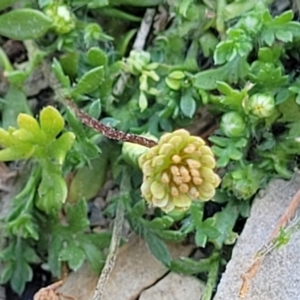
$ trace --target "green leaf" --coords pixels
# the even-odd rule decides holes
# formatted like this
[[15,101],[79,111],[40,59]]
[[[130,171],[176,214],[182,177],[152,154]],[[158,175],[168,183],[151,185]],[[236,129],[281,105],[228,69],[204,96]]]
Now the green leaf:
[[217,166],[220,167],[224,167],[228,164],[230,160],[238,160],[242,158],[243,154],[242,149],[246,147],[247,143],[247,139],[243,138],[235,138],[237,139],[230,138],[232,139],[216,136],[212,136],[208,139],[215,144],[212,148],[213,151],[218,158],[217,162]]
[[200,230],[197,230],[195,236],[195,242],[198,247],[202,247],[204,248],[207,242],[207,235],[205,234],[206,233]]
[[80,53],[76,52],[75,53],[76,49],[73,50],[75,51],[73,52],[68,52],[60,56],[59,60],[64,74],[66,74],[65,77],[69,76],[72,78],[76,78],[78,69],[79,54]]
[[61,262],[59,259],[59,253],[62,247],[62,238],[60,234],[59,233],[57,234],[53,234],[50,238],[49,242],[48,257],[48,263],[50,270],[53,275],[53,276],[60,277],[61,275]]
[[220,234],[220,233],[214,223],[214,219],[212,218],[207,218],[203,223],[201,229],[210,239],[214,239],[218,237]]
[[283,71],[281,67],[277,67],[274,63],[267,63],[259,61],[256,61],[252,63],[249,76],[252,81],[253,82],[265,87],[270,88],[275,88],[282,85],[287,82],[288,76],[286,75],[282,75]]
[[19,294],[21,294],[24,290],[26,282],[31,281],[33,276],[33,273],[31,268],[27,261],[27,259],[25,256],[25,251],[27,246],[25,241],[19,238],[17,239],[15,246],[15,252],[14,271],[11,277],[10,283],[13,290]]
[[100,99],[96,99],[98,100],[93,101],[90,106],[88,110],[88,114],[92,117],[96,119],[98,119],[100,117],[102,109],[101,107],[101,103]]
[[136,215],[137,216],[141,216],[145,213],[146,209],[145,201],[143,200],[138,201],[135,205],[134,205],[132,209],[132,213]]
[[239,214],[238,210],[235,204],[231,202],[222,210],[222,211],[217,213],[212,217],[214,220],[214,225],[218,230],[220,234],[217,238],[210,238],[210,241],[214,244],[217,249],[221,249],[224,243],[225,244],[234,244],[236,237],[237,239],[237,235],[232,231]]
[[275,40],[275,36],[273,31],[272,30],[267,28],[268,29],[265,29],[262,33],[262,38],[268,46],[272,46]]
[[101,118],[101,123],[102,123],[107,126],[114,127],[116,127],[121,124],[120,120],[115,119],[115,118],[110,117],[106,117],[102,119]]
[[[31,115],[20,113],[17,118],[17,122],[20,129],[21,129],[20,132],[23,129],[33,136],[33,138],[34,140],[36,136],[37,138],[35,139],[41,138],[41,134],[40,127],[36,119],[31,116]],[[15,133],[14,134],[15,136]]]
[[52,0],[38,0],[39,7],[42,8],[43,8],[48,5],[52,3]]
[[200,202],[193,202],[190,208],[190,211],[193,225],[197,228],[201,228],[202,225],[203,215],[204,204]]
[[107,57],[106,53],[102,50],[98,48],[94,47],[93,47],[91,48],[90,48],[87,54],[87,57],[90,64],[94,67],[103,66],[107,64]]
[[108,248],[110,244],[112,235],[110,231],[104,231],[104,230],[100,232],[102,233],[92,233],[88,235],[88,240],[96,246],[97,248],[102,249]]
[[233,60],[220,67],[215,69],[211,69],[197,73],[194,77],[195,80],[193,85],[197,88],[205,90],[211,90],[216,89],[218,81],[223,81],[231,83],[237,83],[239,79],[246,77],[249,71],[249,66],[245,58],[238,57]]
[[72,146],[75,139],[75,135],[71,132],[65,132],[57,139],[52,142],[48,147],[47,152],[50,158],[52,158],[56,160],[58,164],[62,165],[64,161],[66,155],[68,151]]
[[217,88],[222,94],[226,95],[230,95],[234,93],[234,89],[232,89],[230,85],[225,82],[219,81],[217,83]]
[[116,5],[116,6],[120,5],[124,5],[141,7],[156,6],[163,3],[163,0],[145,0],[141,1],[137,0],[111,0],[109,1],[111,5]]
[[52,20],[45,15],[41,12],[37,10],[30,9],[24,8],[26,9],[13,10],[7,13],[0,15],[0,34],[8,38],[16,40],[20,40],[35,39],[40,37],[44,35],[52,25]]
[[279,121],[283,123],[286,122],[295,122],[299,121],[300,107],[297,103],[295,97],[291,96],[293,97],[290,97],[285,101],[281,103],[278,107],[278,109],[281,115]]
[[52,66],[52,70],[60,84],[63,86],[61,87],[69,88],[70,86],[70,81],[69,77],[65,75],[61,65],[59,61],[55,58],[53,60]]
[[31,281],[33,276],[33,273],[31,268],[24,258],[22,259],[18,259],[14,267],[14,272],[11,278],[10,283],[13,290],[19,294],[20,294],[24,291],[26,282]]
[[18,0],[1,0],[0,5],[0,10],[4,10],[3,9],[10,6],[16,2]]
[[47,107],[43,109],[40,113],[40,118],[39,118],[42,130],[46,134],[49,139],[49,140],[53,139],[61,132],[64,127],[64,120],[58,110],[51,106],[47,106]]
[[66,183],[64,179],[61,174],[60,166],[56,164],[53,164],[51,160],[46,159],[40,160],[42,167],[42,179],[40,184],[38,188],[38,194],[39,196],[36,202],[37,207],[41,210],[48,214],[55,212],[57,212],[65,201],[67,196],[67,188]]
[[0,282],[0,284],[6,284],[11,278],[13,276],[15,264],[11,261],[9,261],[4,267],[1,271]]
[[107,0],[93,0],[88,2],[88,7],[92,9],[99,8],[103,8],[101,7],[107,6],[109,5],[109,1]]
[[27,100],[25,95],[20,89],[13,85],[10,85],[9,89],[5,97],[5,103],[4,107],[2,111],[2,127],[7,130],[9,126],[16,127],[17,127],[17,118],[20,113],[25,113],[30,115],[31,113]]
[[172,260],[170,265],[170,269],[173,271],[185,274],[189,274],[190,275],[194,274],[198,274],[202,272],[206,272],[210,271],[211,263],[214,258],[212,255],[211,257],[203,259],[201,259],[198,261],[196,261],[190,258],[184,257],[177,260]]
[[89,236],[90,235],[84,234],[83,234],[78,237],[79,242],[80,240],[80,245],[84,252],[86,257],[89,262],[92,269],[95,273],[99,274],[104,265],[105,261],[105,257],[102,251],[94,244],[90,241]]
[[277,25],[281,25],[285,24],[293,19],[293,11],[291,10],[289,10],[284,12],[280,15],[275,17],[273,23]]
[[108,162],[107,155],[101,154],[99,157],[91,161],[90,166],[84,166],[78,170],[73,178],[69,187],[69,195],[68,195],[70,202],[75,203],[82,199],[89,200],[96,196],[99,191],[103,185],[105,180]]
[[85,258],[85,254],[83,250],[77,246],[76,245],[72,240],[69,240],[66,247],[60,251],[59,255],[59,259],[62,261],[66,261],[71,269],[75,271],[79,269],[82,265],[84,262]]
[[293,38],[293,34],[291,32],[287,32],[283,30],[278,30],[275,34],[275,36],[277,39],[286,43],[288,42],[292,42]]
[[155,257],[165,265],[168,266],[170,262],[171,258],[169,251],[165,243],[159,238],[154,234],[148,231],[144,236],[144,237],[151,252]]
[[193,3],[195,1],[191,0],[185,0],[187,1],[183,1],[178,3],[178,7],[179,13],[185,17],[187,17],[187,15],[186,15],[189,8]]
[[102,65],[91,70],[82,76],[74,90],[73,89],[72,95],[75,96],[86,94],[88,94],[96,90],[104,80],[104,69]]
[[0,161],[11,161],[23,159],[27,159],[33,154],[35,149],[34,148],[31,144],[21,143],[16,146],[7,148],[2,150],[0,150]]
[[[105,7],[101,9],[101,16],[102,14],[107,17],[114,18],[127,21],[134,22],[140,22],[142,18],[135,15],[124,12],[124,10],[117,9],[112,7],[113,6],[108,6],[110,7]],[[121,48],[127,49],[126,44],[128,47],[128,43],[127,43]],[[124,54],[123,50],[122,52],[120,51],[121,54]],[[136,29],[135,32],[136,34]],[[128,31],[127,32],[128,34]]]
[[186,233],[180,231],[170,230],[163,230],[159,231],[159,230],[155,232],[159,237],[165,241],[178,242],[183,241],[186,237]]
[[6,77],[9,82],[10,83],[19,87],[23,84],[28,77],[29,75],[29,73],[24,70],[15,70],[7,73]]
[[77,138],[83,138],[86,136],[85,131],[81,122],[77,119],[72,111],[68,109],[66,115],[66,119],[70,127],[71,127],[75,134]]
[[164,216],[160,218],[158,217],[155,218],[149,222],[149,226],[154,229],[159,230],[167,229],[171,226],[173,225],[174,221],[171,217],[167,216]]
[[206,57],[208,57],[213,54],[213,52],[216,47],[218,43],[218,40],[215,35],[208,31],[207,31],[200,37],[199,42],[201,46],[201,50],[203,51],[203,55]]
[[183,71],[178,70],[171,72],[168,76],[168,78],[176,80],[180,80],[184,79],[185,75]]
[[0,127],[0,143],[2,147],[7,147],[14,146],[15,144],[15,140],[11,133],[12,132],[9,132]]
[[222,12],[222,16],[224,19],[224,21],[228,21],[234,18],[240,17],[240,16],[244,14],[251,9],[256,5],[256,2],[254,1],[242,1],[238,2],[234,2],[227,4],[224,8],[224,12]]
[[146,96],[144,92],[141,91],[140,94],[139,99],[139,103],[138,101],[140,110],[142,113],[148,106],[148,101]]
[[227,38],[225,41],[221,41],[217,46],[214,55],[214,60],[216,64],[222,64],[227,61],[231,61],[237,58],[238,56],[243,57],[247,57],[252,49],[252,43],[251,38],[247,35],[245,31],[239,28],[234,28],[232,27],[227,30]]
[[179,90],[181,87],[181,80],[170,78],[172,77],[166,77],[165,81],[168,87],[171,89],[175,90]]
[[191,118],[192,118],[194,114],[196,111],[196,102],[192,96],[190,92],[187,92],[183,94],[180,101],[180,108],[184,116]]
[[68,219],[68,223],[69,223],[73,233],[76,233],[80,231],[85,230],[87,229],[89,225],[89,221],[87,217],[87,203],[86,201],[82,199],[75,205],[67,204],[66,208]]
[[[30,214],[26,212],[21,213],[23,214],[18,215],[15,219],[11,219],[8,223],[6,227],[7,227],[7,231],[12,235],[19,236],[25,238],[32,238],[36,240],[38,240],[38,235],[37,226],[35,222],[33,220],[31,214]],[[25,200],[29,201],[28,199]]]
[[41,260],[37,254],[34,249],[29,246],[27,246],[24,251],[24,257],[26,257],[26,260],[30,263],[32,263],[37,264],[41,262]]

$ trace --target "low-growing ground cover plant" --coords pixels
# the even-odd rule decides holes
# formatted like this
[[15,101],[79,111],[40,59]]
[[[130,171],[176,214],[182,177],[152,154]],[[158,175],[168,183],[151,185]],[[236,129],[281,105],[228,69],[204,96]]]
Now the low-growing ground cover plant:
[[[0,238],[1,284],[9,284],[18,295],[24,292],[25,284],[33,278],[33,265],[45,265],[55,279],[61,277],[64,266],[76,271],[87,259],[95,272],[100,272],[104,265],[106,250],[110,244],[113,235],[109,230],[94,232],[88,217],[88,202],[97,196],[107,178],[112,179],[119,189],[119,193],[110,200],[104,212],[110,218],[124,216],[133,230],[144,238],[154,256],[172,270],[201,277],[207,284],[203,300],[211,299],[221,271],[230,255],[227,245],[233,245],[237,237],[239,224],[247,217],[253,197],[273,177],[290,178],[297,164],[300,130],[300,103],[299,58],[300,24],[293,10],[277,11],[275,1],[143,1],[125,0],[87,1],[83,0],[65,1],[46,0],[32,1],[5,0],[0,3],[0,64],[2,72],[1,103],[0,160],[12,166],[16,161],[25,174],[25,182],[10,200],[8,212],[2,216]],[[206,258],[198,260],[191,258],[172,259],[165,242],[170,241],[179,243],[188,239],[207,252]],[[51,96],[41,100],[42,90],[31,94],[29,85],[37,73],[41,75]],[[23,46],[24,58],[19,63],[7,49],[11,41]],[[150,16],[149,30],[141,37],[140,25]],[[213,124],[202,120],[206,110],[213,116]]]

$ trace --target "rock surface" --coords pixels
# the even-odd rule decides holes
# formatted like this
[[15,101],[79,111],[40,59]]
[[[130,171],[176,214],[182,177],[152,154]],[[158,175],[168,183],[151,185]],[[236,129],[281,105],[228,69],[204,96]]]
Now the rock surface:
[[[127,244],[119,249],[116,261],[115,266],[106,285],[103,300],[132,300],[137,299],[141,292],[145,289],[151,286],[163,277],[168,272],[167,268],[154,258],[150,251],[143,240],[136,236],[132,236]],[[98,280],[98,276],[92,272],[88,264],[85,264],[82,268],[77,271],[70,274],[63,286],[57,290],[65,296],[72,297],[77,300],[91,300]],[[169,249],[173,258],[177,258],[180,256],[188,256],[191,252],[194,246],[184,246],[177,244],[170,244]]]
[[279,219],[284,213],[287,207],[296,193],[300,188],[300,177],[298,174],[294,179],[289,182],[281,180],[275,180],[271,182],[265,192],[264,196],[257,196],[252,206],[251,215],[248,219],[241,235],[232,253],[232,258],[227,266],[217,290],[214,300],[237,300],[241,299],[248,300],[300,300],[300,232],[299,230],[291,236],[290,240],[286,245],[272,251],[266,255],[257,269],[254,276],[248,283],[243,297],[239,295],[242,285],[242,275],[246,273],[253,261],[253,258],[257,251],[266,243]]
[[205,288],[205,284],[194,277],[183,275],[171,272],[156,284],[148,289],[142,292],[138,300],[181,300],[185,299],[192,300],[197,300],[201,299]]

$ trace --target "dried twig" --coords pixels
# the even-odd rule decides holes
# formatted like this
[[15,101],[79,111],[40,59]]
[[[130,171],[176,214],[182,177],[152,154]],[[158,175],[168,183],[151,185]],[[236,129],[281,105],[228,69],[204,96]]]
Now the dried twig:
[[122,228],[124,217],[124,204],[123,202],[119,200],[117,206],[116,217],[115,215],[114,225],[113,229],[111,242],[110,245],[109,252],[106,259],[105,265],[102,271],[99,279],[94,293],[93,300],[101,300],[104,294],[105,286],[107,282],[113,268],[114,267],[118,249],[121,237]]
[[118,249],[121,238],[122,226],[123,226],[125,206],[125,202],[127,202],[129,198],[129,191],[131,186],[130,181],[130,177],[126,168],[124,167],[122,171],[122,177],[120,187],[120,196],[118,200],[112,235],[109,251],[108,255],[106,259],[105,265],[102,271],[99,279],[97,285],[93,298],[93,300],[101,300],[104,294],[106,284],[108,280],[115,263]]

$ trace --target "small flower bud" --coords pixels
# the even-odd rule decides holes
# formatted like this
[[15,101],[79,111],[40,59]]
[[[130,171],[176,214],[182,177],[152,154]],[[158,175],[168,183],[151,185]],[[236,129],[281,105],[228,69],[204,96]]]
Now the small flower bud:
[[168,143],[164,144],[159,150],[159,154],[167,154],[171,152],[174,148],[172,144]]
[[175,163],[179,163],[181,161],[181,157],[178,155],[173,155],[172,157],[172,161]]
[[220,127],[224,134],[229,137],[239,137],[243,135],[245,130],[246,125],[244,120],[242,116],[238,113],[233,111],[231,112],[225,113],[222,117]]
[[70,10],[66,5],[62,5],[55,4],[48,6],[45,10],[46,15],[47,15],[52,19],[53,23],[53,27],[55,31],[59,34],[65,34],[69,32],[75,28],[75,18],[73,14]]
[[247,108],[249,109],[250,113],[260,118],[264,118],[268,117],[272,115],[275,109],[275,101],[273,97],[269,95],[265,94],[261,94],[257,93],[259,94],[255,94],[250,97],[247,104]]
[[185,74],[181,71],[173,71],[166,77],[165,81],[169,88],[175,90],[179,90],[181,87],[181,81],[185,78]]
[[162,172],[161,181],[163,183],[169,183],[170,181],[169,175],[168,174],[164,172],[163,174]]

